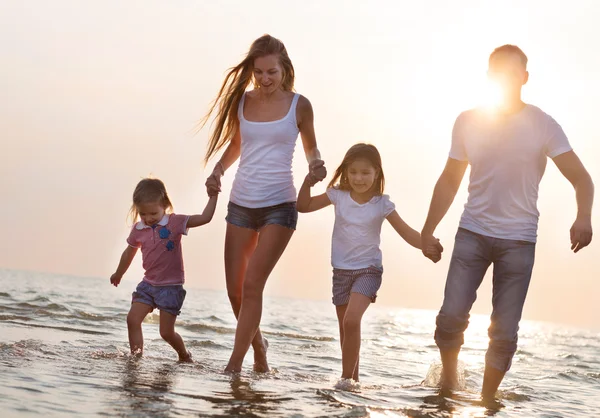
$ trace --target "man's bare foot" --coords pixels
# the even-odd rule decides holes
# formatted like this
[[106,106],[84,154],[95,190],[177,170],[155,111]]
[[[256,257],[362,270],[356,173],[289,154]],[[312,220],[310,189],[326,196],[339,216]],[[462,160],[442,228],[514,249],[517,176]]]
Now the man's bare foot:
[[490,366],[486,365],[482,389],[482,399],[487,402],[495,400],[497,391],[505,375],[505,371],[500,370]]
[[269,373],[270,369],[267,362],[267,352],[269,344],[267,339],[264,336],[262,339],[263,341],[262,348],[257,350],[256,348],[254,351],[254,362],[253,371],[259,373]]
[[452,372],[447,373],[446,370],[442,370],[440,381],[440,386],[443,391],[450,391],[459,389],[459,384],[456,369]]

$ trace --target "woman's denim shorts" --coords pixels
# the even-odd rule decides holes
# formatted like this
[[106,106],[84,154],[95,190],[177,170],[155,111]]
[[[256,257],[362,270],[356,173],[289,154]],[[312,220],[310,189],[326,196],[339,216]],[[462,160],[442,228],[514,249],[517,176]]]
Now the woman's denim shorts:
[[280,225],[290,229],[295,230],[297,225],[298,213],[296,206],[296,202],[288,202],[269,207],[257,208],[247,208],[229,201],[226,219],[228,223],[239,227],[251,229],[259,232],[265,226],[272,224]]

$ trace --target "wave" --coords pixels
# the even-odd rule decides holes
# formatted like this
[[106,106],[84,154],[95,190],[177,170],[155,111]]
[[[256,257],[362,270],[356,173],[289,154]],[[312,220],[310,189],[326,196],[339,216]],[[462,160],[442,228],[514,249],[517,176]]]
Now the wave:
[[532,353],[523,349],[517,349],[515,355],[519,356],[528,357],[533,357],[531,358],[537,357]]
[[44,296],[38,296],[28,301],[29,302],[51,302],[50,299]]
[[36,348],[40,347],[42,343],[40,340],[31,339],[27,339],[25,340],[20,340],[16,342],[12,343],[0,343],[0,349],[17,347],[15,348]]
[[[206,330],[221,334],[235,334],[235,328],[224,327],[202,323],[183,323],[179,325],[191,331],[204,331]],[[293,339],[319,341],[335,341],[335,338],[326,336],[316,336],[274,331],[260,330],[265,335],[278,336]]]
[[76,315],[70,315],[66,317],[69,317],[76,318],[94,321],[111,321],[115,319],[115,316],[107,316],[89,313],[84,311],[78,310],[79,311],[75,311]]
[[0,321],[17,320],[29,321],[33,319],[30,318],[25,316],[15,315],[0,315]]
[[62,305],[55,303],[51,303],[47,305],[37,305],[27,302],[21,302],[14,305],[19,308],[30,309],[34,309],[36,310],[41,309],[45,309],[57,311],[69,311],[69,308],[66,307]]
[[189,324],[183,323],[181,326],[191,331],[203,331],[207,330],[221,334],[235,334],[235,328],[229,328],[211,325],[200,323],[193,323]]
[[560,372],[556,374],[556,377],[563,380],[576,381],[583,380],[587,380],[589,377],[589,373],[582,373],[575,370],[569,369],[565,370],[567,371]]
[[575,354],[569,353],[559,356],[564,359],[572,359],[581,360],[581,357]]
[[[60,320],[70,320],[70,319],[94,322],[108,322],[117,319],[125,319],[126,314],[104,315],[91,313],[81,310],[72,311],[62,305],[52,304],[45,306],[40,306],[32,305],[28,302],[24,302],[19,304],[11,306],[0,306],[0,313],[4,313],[4,315],[0,314],[0,320],[17,319],[27,321],[42,318],[48,318]],[[35,315],[35,319],[31,316],[24,315],[30,312]]]
[[516,402],[521,402],[530,401],[531,397],[527,395],[515,392],[516,391],[508,390],[500,390],[497,392],[497,396],[500,400],[504,400]]
[[575,380],[587,380],[589,379],[596,380],[600,379],[600,373],[590,372],[581,372],[571,369],[566,370],[566,371],[558,373],[556,376],[558,378],[574,381]]
[[100,335],[109,335],[112,333],[101,331],[95,331],[87,329],[66,327],[62,326],[56,326],[37,324],[30,323],[25,323],[11,320],[5,322],[26,327],[31,327],[47,329],[54,329],[63,331],[83,333],[83,334]]
[[293,333],[278,332],[274,331],[269,331],[261,330],[262,333],[266,335],[271,335],[284,337],[294,339],[300,339],[316,341],[325,341],[329,342],[331,341],[335,341],[335,338],[326,336],[317,336],[305,335]]
[[29,356],[26,355],[27,352],[37,352],[41,353],[46,356],[55,356],[58,354],[55,352],[50,350],[50,348],[41,341],[33,339],[29,339],[25,340],[21,340],[13,343],[0,343],[0,351],[7,352],[9,356],[13,358],[17,357],[26,359],[29,361]]
[[190,347],[200,347],[207,348],[205,347],[212,348],[225,348],[225,346],[210,340],[199,341],[193,340],[192,341],[188,341],[187,340],[186,345]]
[[211,315],[205,318],[204,319],[209,321],[213,321],[222,323],[226,323],[226,321],[214,315]]

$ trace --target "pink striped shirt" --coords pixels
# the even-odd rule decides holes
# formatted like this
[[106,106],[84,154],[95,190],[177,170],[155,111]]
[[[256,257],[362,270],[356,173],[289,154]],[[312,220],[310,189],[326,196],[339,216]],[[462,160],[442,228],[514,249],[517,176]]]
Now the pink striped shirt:
[[141,248],[143,265],[145,272],[143,280],[152,285],[156,286],[179,285],[185,282],[181,239],[182,235],[187,235],[187,224],[189,215],[166,214],[159,223],[152,227],[144,224],[142,221],[135,223],[126,242],[131,246],[137,248]]

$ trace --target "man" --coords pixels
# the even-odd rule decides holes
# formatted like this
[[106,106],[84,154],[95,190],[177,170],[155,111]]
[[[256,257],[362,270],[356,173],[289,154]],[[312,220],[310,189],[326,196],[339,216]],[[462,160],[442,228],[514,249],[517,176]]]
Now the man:
[[594,187],[590,176],[573,150],[560,125],[551,117],[538,108],[521,101],[521,90],[528,80],[527,57],[518,46],[504,45],[494,50],[489,58],[488,77],[500,86],[503,94],[503,101],[496,110],[474,109],[459,114],[453,129],[451,150],[444,170],[435,187],[427,219],[422,231],[422,249],[436,244],[441,252],[443,248],[432,235],[454,199],[467,167],[471,165],[468,200],[461,218],[447,277],[443,304],[436,320],[435,341],[439,348],[443,365],[442,387],[448,389],[456,384],[457,359],[468,323],[470,309],[476,298],[476,293],[490,264],[494,264],[491,325],[488,330],[490,340],[487,353],[482,395],[483,399],[493,399],[505,373],[509,370],[517,345],[517,331],[533,268],[539,214],[537,208],[538,187],[549,156],[575,189],[578,210],[576,219],[570,231],[572,249],[575,253],[588,245],[592,238],[591,215]]

